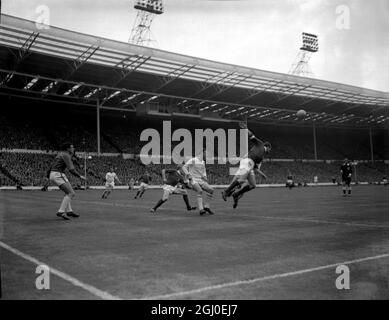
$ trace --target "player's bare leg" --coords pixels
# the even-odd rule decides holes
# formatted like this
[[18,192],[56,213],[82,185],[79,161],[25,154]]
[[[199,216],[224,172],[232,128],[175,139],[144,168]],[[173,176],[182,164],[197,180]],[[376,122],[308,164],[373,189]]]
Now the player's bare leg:
[[195,192],[196,192],[197,196],[197,203],[200,215],[204,215],[206,212],[204,209],[202,194],[203,194],[202,188],[200,187],[198,183],[193,183],[192,187]]
[[348,195],[346,194],[351,195],[351,186],[347,181],[343,181],[343,186],[342,188],[343,192],[343,196],[345,197]]
[[[186,207],[188,211],[194,210],[197,208],[190,205],[188,195],[186,190],[177,188],[173,193],[175,195],[183,195],[183,198],[186,205]],[[157,203],[150,211],[154,213],[160,206],[168,200],[170,193],[168,190],[164,190],[162,198],[157,202]]]
[[204,210],[208,213],[212,215],[214,214],[210,208],[210,201],[211,201],[213,196],[214,190],[208,183],[204,183],[201,187],[202,189],[205,193]]
[[143,188],[139,196],[139,198],[141,198],[145,192],[146,190],[146,188]]
[[105,198],[106,200],[112,191],[112,188],[110,187],[108,187],[105,191]]
[[222,197],[224,201],[227,201],[227,197],[229,197],[232,195],[236,188],[241,186],[242,182],[239,178],[239,175],[235,175],[232,181],[227,189],[222,192]]
[[75,193],[72,187],[69,182],[67,182],[59,186],[59,187],[65,194],[60,207],[57,213],[57,216],[62,218],[65,220],[69,220],[69,216],[71,216],[75,213],[69,212],[70,214],[67,213],[67,210],[71,209],[71,201],[73,197],[74,199]]
[[140,198],[144,193],[145,189],[142,187],[140,187],[137,192],[135,198],[136,199]]
[[235,209],[237,207],[239,199],[247,192],[252,191],[250,190],[255,189],[256,186],[255,175],[253,171],[250,171],[248,175],[247,176],[247,183],[244,184],[239,190],[234,192],[232,196],[233,196],[234,201],[233,208]]
[[162,197],[157,203],[150,211],[150,212],[155,213],[158,208],[164,203],[168,200],[169,196],[169,191],[165,190],[164,189]]
[[107,189],[106,189],[103,194],[102,197],[103,199],[107,199],[107,198],[111,191]]
[[187,210],[188,211],[196,210],[198,208],[194,206],[192,206],[190,205],[189,198],[187,192],[185,193],[187,194],[183,194],[183,199],[185,203]]

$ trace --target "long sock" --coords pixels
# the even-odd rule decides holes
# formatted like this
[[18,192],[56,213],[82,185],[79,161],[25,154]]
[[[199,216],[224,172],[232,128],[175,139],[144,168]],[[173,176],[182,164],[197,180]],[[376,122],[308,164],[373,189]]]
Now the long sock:
[[240,185],[240,182],[238,180],[234,180],[236,181],[233,181],[230,185],[225,191],[226,195],[229,196],[230,196],[234,189],[239,185]]
[[104,191],[102,195],[103,200],[105,197],[106,191]]
[[348,191],[348,194],[351,195],[351,187]]
[[71,205],[71,201],[70,200],[67,206],[66,211],[67,212],[73,212]]
[[183,195],[183,199],[186,205],[187,209],[190,209],[191,207],[189,201],[188,195],[184,194],[186,195]]
[[141,191],[137,191],[135,198],[137,198],[139,195]]
[[347,189],[343,188],[343,194],[346,194],[346,190]]
[[198,208],[200,211],[204,209],[203,204],[203,200],[202,195],[197,195],[197,198]]
[[109,192],[108,190],[105,196],[106,200],[110,194],[110,190]]
[[210,202],[212,198],[212,194],[206,192],[205,195],[206,195],[204,203],[204,207],[206,208],[210,208]]
[[145,190],[143,190],[140,195],[139,197],[142,197],[145,192]]
[[235,192],[234,192],[233,196],[237,197],[244,194],[245,193],[251,190],[253,188],[249,185],[247,185],[243,187],[239,190]]
[[67,209],[69,202],[70,204],[71,198],[67,195],[65,195],[63,199],[60,207],[58,212],[63,213],[66,211],[66,207]]
[[155,205],[153,209],[156,210],[164,203],[168,200],[164,200],[160,199],[156,205]]

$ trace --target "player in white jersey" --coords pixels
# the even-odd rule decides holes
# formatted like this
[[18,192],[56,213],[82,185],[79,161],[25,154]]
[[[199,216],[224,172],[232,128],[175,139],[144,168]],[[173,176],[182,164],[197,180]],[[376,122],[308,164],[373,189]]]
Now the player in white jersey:
[[[212,215],[213,213],[210,208],[210,201],[213,195],[214,190],[208,183],[205,164],[206,153],[205,148],[200,154],[186,162],[182,169],[189,179],[190,185],[197,194],[197,199],[198,207],[200,211],[200,216],[208,213]],[[203,190],[205,193],[206,199],[203,204]]]
[[121,182],[114,171],[114,170],[111,166],[109,173],[108,171],[105,177],[105,188],[106,188],[102,196],[103,199],[107,199],[109,195],[112,191],[115,185],[115,181],[119,182],[117,183],[121,183]]

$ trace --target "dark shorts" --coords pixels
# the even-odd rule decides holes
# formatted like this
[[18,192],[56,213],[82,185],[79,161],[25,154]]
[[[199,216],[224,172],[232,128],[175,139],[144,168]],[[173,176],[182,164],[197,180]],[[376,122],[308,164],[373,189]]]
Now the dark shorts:
[[352,184],[351,183],[351,178],[349,177],[342,177],[342,182],[343,182],[348,185]]

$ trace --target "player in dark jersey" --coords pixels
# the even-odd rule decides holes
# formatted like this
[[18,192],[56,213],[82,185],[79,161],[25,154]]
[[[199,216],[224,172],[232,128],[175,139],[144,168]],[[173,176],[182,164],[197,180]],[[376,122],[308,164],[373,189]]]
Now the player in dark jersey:
[[74,199],[75,193],[70,183],[65,174],[66,168],[71,174],[85,181],[85,177],[81,175],[75,170],[74,165],[72,161],[72,156],[74,153],[74,146],[70,143],[65,143],[62,147],[62,151],[58,153],[53,162],[50,171],[49,177],[50,181],[57,185],[65,194],[60,207],[57,213],[57,216],[69,221],[69,217],[79,217],[79,214],[72,212],[71,202],[73,197]]
[[146,173],[139,177],[138,181],[140,184],[140,186],[136,194],[135,199],[141,198],[145,192],[148,188],[151,181],[151,176],[147,173]]
[[166,202],[171,194],[176,195],[182,195],[188,211],[196,210],[197,208],[190,205],[187,191],[188,190],[184,189],[189,187],[188,181],[184,177],[185,175],[180,168],[175,170],[167,169],[162,169],[162,176],[164,184],[163,187],[163,194],[161,199],[157,203],[149,212],[155,213],[158,208],[164,203]]
[[286,186],[287,187],[290,189],[291,189],[295,186],[294,184],[293,177],[290,173],[287,177]]
[[342,182],[343,196],[346,196],[346,190],[349,196],[350,194],[351,196],[351,183],[352,173],[353,171],[352,166],[348,159],[346,158],[341,166],[341,174]]
[[[249,146],[249,150],[246,158],[243,158],[240,162],[240,166],[231,183],[226,190],[222,192],[223,201],[227,201],[227,197],[232,196],[234,201],[233,208],[237,208],[238,201],[243,195],[244,193],[248,192],[256,187],[255,172],[257,172],[267,179],[266,175],[260,170],[261,165],[265,155],[271,151],[271,144],[268,142],[263,142],[259,139],[248,129],[246,124],[242,123],[240,125],[242,129],[246,129],[248,130]],[[235,191],[235,189],[240,187],[240,189]]]

